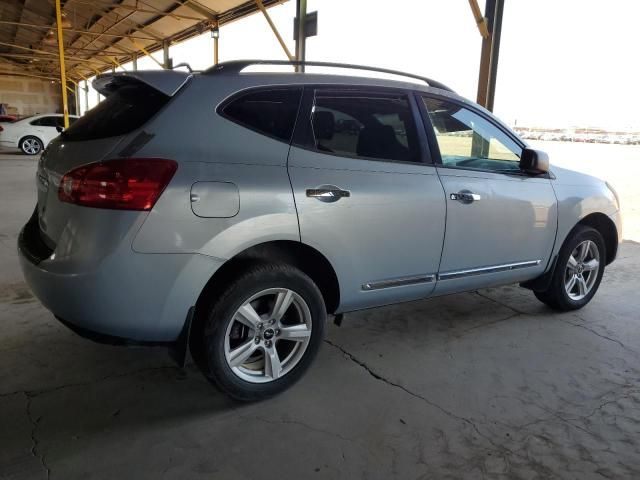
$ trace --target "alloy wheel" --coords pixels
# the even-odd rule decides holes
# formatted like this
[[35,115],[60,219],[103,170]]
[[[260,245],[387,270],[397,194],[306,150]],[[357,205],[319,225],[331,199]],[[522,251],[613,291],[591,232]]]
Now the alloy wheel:
[[22,148],[25,153],[33,155],[39,153],[40,149],[40,145],[37,139],[33,138],[27,138],[29,139],[25,139],[22,143]]
[[244,302],[235,313],[227,327],[224,339],[224,353],[228,365],[236,376],[251,383],[265,383],[274,381],[290,372],[301,360],[310,342],[312,329],[312,319],[310,310],[304,299],[294,291],[284,288],[271,288],[257,293]]
[[584,240],[576,246],[569,257],[566,268],[564,282],[566,292],[571,300],[580,301],[588,295],[595,285],[598,275],[600,264],[600,253],[596,243],[590,240]]

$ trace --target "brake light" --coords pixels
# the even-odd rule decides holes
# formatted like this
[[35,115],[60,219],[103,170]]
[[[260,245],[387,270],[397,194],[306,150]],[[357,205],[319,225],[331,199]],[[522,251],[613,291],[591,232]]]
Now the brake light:
[[153,158],[126,158],[88,164],[67,172],[62,178],[58,191],[58,196],[61,201],[89,207],[110,209],[129,210],[151,210],[177,169],[177,163],[172,160]]
[[2,126],[0,124],[0,132],[2,132],[4,130]]

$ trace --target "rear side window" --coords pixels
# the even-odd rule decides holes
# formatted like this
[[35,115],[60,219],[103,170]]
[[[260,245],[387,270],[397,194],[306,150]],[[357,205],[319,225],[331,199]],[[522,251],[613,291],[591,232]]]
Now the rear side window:
[[298,88],[294,89],[276,89],[253,91],[234,99],[222,107],[221,114],[234,122],[265,135],[287,142],[291,140],[300,101],[302,90]]
[[386,160],[419,162],[420,158],[417,135],[412,113],[407,97],[403,95],[373,93],[316,91],[311,123],[313,138],[313,147],[317,150],[343,156],[358,157]]
[[154,89],[143,84],[123,85],[104,100],[72,124],[64,133],[65,140],[72,141],[99,139],[127,134],[143,125],[169,101],[170,97],[161,93]]
[[58,125],[58,118],[63,119],[63,117],[55,117],[51,116],[53,117],[42,117],[32,121],[32,122],[29,123],[34,126],[55,127]]

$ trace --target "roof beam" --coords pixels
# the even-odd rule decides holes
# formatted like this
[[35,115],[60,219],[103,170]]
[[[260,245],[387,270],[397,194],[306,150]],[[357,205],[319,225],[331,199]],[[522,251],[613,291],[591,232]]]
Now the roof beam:
[[[21,45],[7,43],[5,42],[0,42],[0,45],[15,48],[22,50],[35,52],[44,55],[51,57],[57,57],[57,54],[43,50],[21,46]],[[70,58],[75,60],[84,61],[90,61],[89,59],[85,59],[73,56],[65,56],[65,58]],[[104,61],[105,60],[96,59],[96,61],[101,63],[110,65],[110,62]]]
[[218,13],[195,0],[176,0],[176,2],[183,6],[184,6],[201,15],[206,19],[217,22],[218,18]]
[[477,0],[468,0],[479,31],[482,37],[486,39],[490,35],[487,24],[487,20],[482,14]]
[[[86,30],[82,30],[70,28],[63,28],[63,32],[68,32],[79,33],[84,35],[95,36],[99,37],[104,36],[123,38],[134,38],[142,40],[149,40],[154,41],[157,40],[153,37],[146,37],[130,35],[116,34],[112,34],[104,32],[94,32]],[[27,28],[40,29],[51,30],[52,27],[44,25],[39,25],[27,23],[19,22],[15,22],[3,20],[0,20],[0,24],[4,24],[20,26]]]
[[294,60],[295,58],[291,53],[272,20],[261,0],[254,0],[258,8],[263,14],[270,27],[288,58],[290,60]]
[[101,7],[105,9],[120,9],[129,10],[135,12],[156,14],[160,16],[169,16],[176,19],[184,19],[196,21],[201,21],[203,18],[188,15],[172,13],[171,8],[169,11],[165,11],[151,7],[145,8],[140,8],[134,5],[120,4],[115,5],[103,3],[98,1],[94,1],[74,0],[75,3],[86,4]]

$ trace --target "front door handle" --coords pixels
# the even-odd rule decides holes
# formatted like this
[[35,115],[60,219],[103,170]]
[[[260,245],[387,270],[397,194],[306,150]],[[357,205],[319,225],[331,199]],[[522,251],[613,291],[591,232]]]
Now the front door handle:
[[450,193],[450,199],[458,201],[464,204],[470,204],[476,201],[480,201],[482,197],[479,195],[467,190],[463,190],[457,193]]
[[323,185],[313,189],[306,189],[306,196],[311,198],[315,198],[323,202],[330,203],[336,202],[342,198],[349,197],[351,195],[350,191],[342,189],[333,185]]

